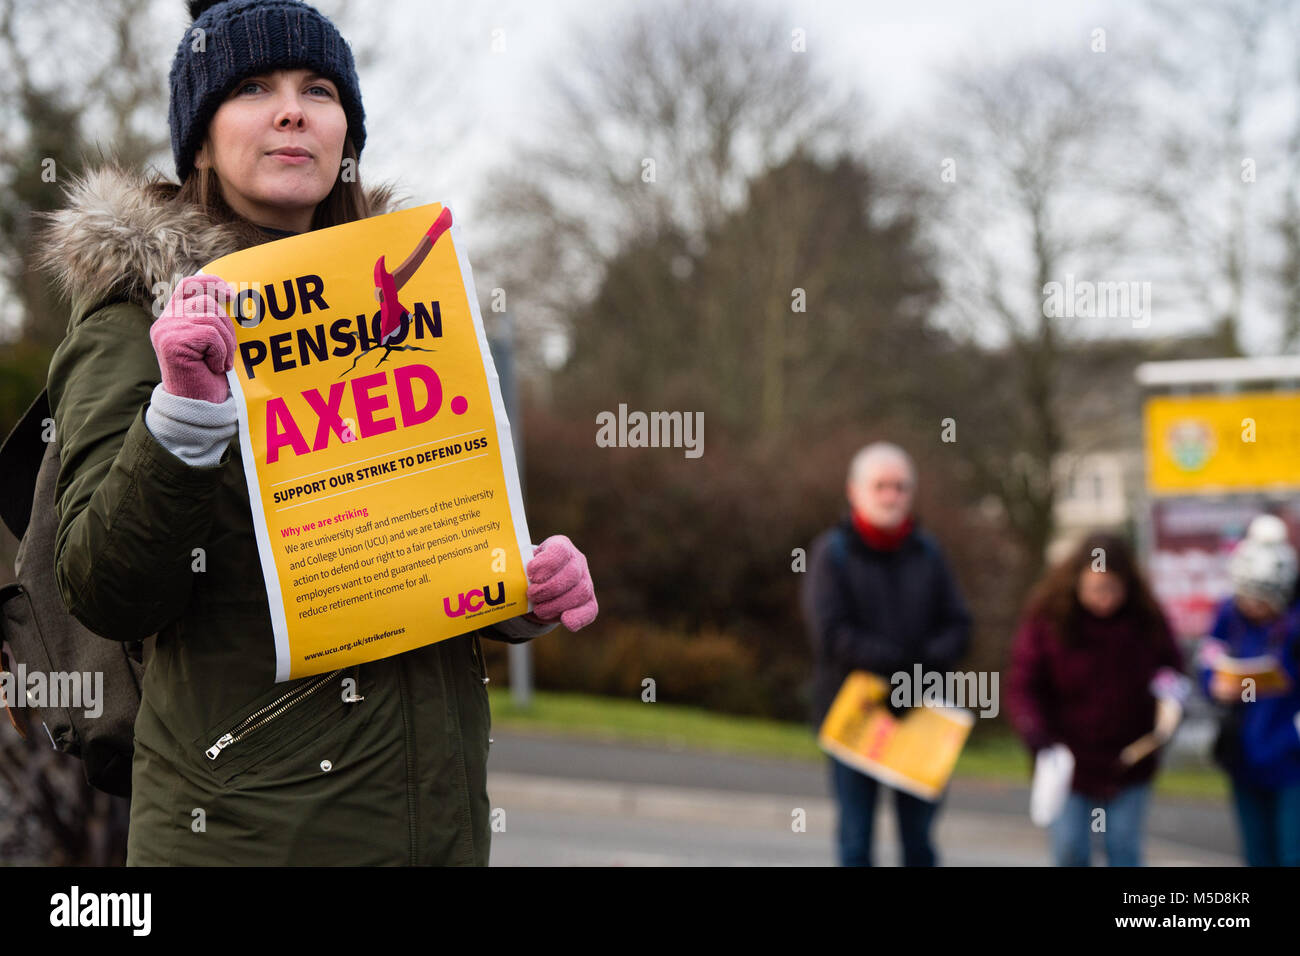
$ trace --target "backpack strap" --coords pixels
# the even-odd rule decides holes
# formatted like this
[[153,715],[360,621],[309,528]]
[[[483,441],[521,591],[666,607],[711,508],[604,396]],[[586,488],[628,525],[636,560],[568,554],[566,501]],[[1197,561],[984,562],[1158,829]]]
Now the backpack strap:
[[[133,653],[135,642],[112,642],[90,632],[67,609],[57,583],[55,556],[58,522],[56,491],[60,462],[58,436],[46,432],[49,416],[48,395],[43,391],[0,449],[0,503],[5,521],[20,540],[14,563],[17,583],[0,589],[0,640],[7,641],[13,658],[30,669],[50,673],[89,673],[103,676],[103,711],[91,719],[79,708],[54,704],[40,708],[40,718],[29,712],[23,721],[32,727],[39,718],[56,750],[81,758],[87,781],[100,790],[121,796],[130,794],[135,719],[140,705],[144,665]],[[5,701],[6,710],[15,702]]]
[[833,567],[842,571],[847,567],[849,554],[847,532],[841,525],[836,524],[832,529],[832,534],[830,542],[830,553]]
[[923,529],[918,528],[914,532],[912,536],[921,546],[929,558],[933,559],[937,557],[942,557],[942,553],[940,549],[937,541],[930,533]]
[[42,433],[51,415],[47,390],[43,389],[26,411],[0,447],[0,517],[16,539],[23,539],[30,521],[34,491],[46,448]]
[[[26,730],[15,717],[14,711],[7,701],[2,684],[0,686],[0,706],[4,707],[9,720],[14,729],[24,741],[27,737]],[[15,583],[11,583],[0,588],[0,610],[1,612],[5,603],[21,591],[21,586]],[[9,671],[9,658],[3,647],[4,642],[0,634],[0,675]]]

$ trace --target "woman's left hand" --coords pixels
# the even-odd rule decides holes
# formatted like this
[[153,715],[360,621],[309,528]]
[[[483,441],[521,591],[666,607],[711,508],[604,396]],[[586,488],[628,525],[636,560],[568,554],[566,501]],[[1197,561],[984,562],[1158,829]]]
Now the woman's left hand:
[[548,537],[536,549],[525,569],[529,584],[526,594],[535,607],[530,615],[543,623],[558,619],[569,631],[576,631],[594,621],[599,611],[586,558],[573,544],[567,536],[561,534]]

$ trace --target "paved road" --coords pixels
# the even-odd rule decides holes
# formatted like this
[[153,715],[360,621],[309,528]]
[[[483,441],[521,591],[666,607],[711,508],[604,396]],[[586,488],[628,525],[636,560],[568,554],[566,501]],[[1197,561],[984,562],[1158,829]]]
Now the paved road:
[[[831,865],[835,813],[823,764],[719,755],[493,730],[488,787],[500,828],[493,836],[492,865]],[[951,788],[939,817],[937,839],[943,862],[950,865],[1043,865],[1047,862],[1044,833],[1027,821],[1028,789],[994,782],[959,780]],[[1151,807],[1146,851],[1149,865],[1234,865],[1237,861],[1237,845],[1231,817],[1222,804],[1160,798]],[[899,858],[890,802],[884,800],[876,820],[879,863],[890,865]]]

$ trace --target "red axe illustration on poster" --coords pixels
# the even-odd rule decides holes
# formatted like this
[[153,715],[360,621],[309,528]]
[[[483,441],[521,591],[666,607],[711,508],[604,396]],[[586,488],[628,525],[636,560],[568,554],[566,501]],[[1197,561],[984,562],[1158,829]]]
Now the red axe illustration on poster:
[[359,351],[351,367],[339,375],[347,375],[354,369],[362,356],[375,348],[383,347],[384,354],[376,365],[381,364],[393,350],[436,351],[418,346],[393,344],[389,341],[402,330],[410,317],[410,311],[399,301],[398,292],[409,280],[425,260],[437,241],[452,225],[451,209],[445,207],[407,258],[392,272],[387,271],[385,255],[381,255],[374,266],[374,295],[381,307],[379,339],[375,345]]
[[398,300],[397,293],[424,261],[438,239],[453,224],[450,209],[444,207],[440,214],[409,256],[390,274],[385,267],[385,257],[381,255],[375,265],[374,278],[376,287],[375,296],[381,304],[381,319],[380,342],[385,345],[388,340],[401,326],[402,321],[410,312]]

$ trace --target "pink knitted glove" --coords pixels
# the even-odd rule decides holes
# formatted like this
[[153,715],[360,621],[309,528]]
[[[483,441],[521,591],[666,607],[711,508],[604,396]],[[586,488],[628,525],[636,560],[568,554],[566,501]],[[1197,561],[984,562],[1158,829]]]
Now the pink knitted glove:
[[529,584],[526,595],[534,604],[533,616],[544,622],[558,619],[569,631],[577,631],[596,619],[598,608],[586,558],[565,535],[554,535],[544,540],[536,549],[525,569]]
[[230,302],[235,292],[219,277],[201,274],[184,278],[174,291],[161,315],[152,325],[150,335],[160,366],[163,388],[172,395],[216,403],[224,402],[230,394],[225,372],[233,367],[236,342],[231,320],[218,303],[217,297],[224,294]]

